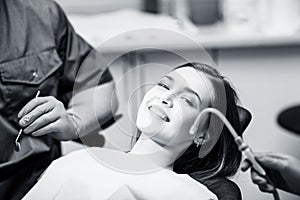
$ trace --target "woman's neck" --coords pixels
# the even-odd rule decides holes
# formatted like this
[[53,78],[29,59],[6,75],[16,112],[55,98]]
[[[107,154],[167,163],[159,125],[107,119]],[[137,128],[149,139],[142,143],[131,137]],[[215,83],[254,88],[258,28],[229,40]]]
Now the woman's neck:
[[146,136],[142,133],[140,137],[131,150],[130,153],[134,154],[145,155],[146,158],[150,159],[156,164],[160,167],[164,168],[168,168],[172,170],[173,170],[173,164],[180,152],[179,152],[174,149],[167,146],[164,146],[158,143],[150,138]]

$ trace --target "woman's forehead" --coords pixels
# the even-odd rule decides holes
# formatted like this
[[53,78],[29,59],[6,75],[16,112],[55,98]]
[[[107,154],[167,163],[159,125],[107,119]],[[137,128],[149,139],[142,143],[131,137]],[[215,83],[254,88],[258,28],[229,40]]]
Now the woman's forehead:
[[210,82],[205,74],[202,72],[190,67],[182,67],[184,68],[179,68],[169,73],[167,76],[175,82],[180,82],[180,84],[183,84],[188,86],[197,88],[197,86],[200,86],[206,83]]
[[195,69],[191,67],[183,67],[175,70],[171,72],[166,76],[169,77],[174,80],[174,84],[179,84],[183,87],[188,87],[193,90],[200,96],[210,96],[212,95],[207,93],[212,93],[212,87],[211,83],[207,77],[204,73]]

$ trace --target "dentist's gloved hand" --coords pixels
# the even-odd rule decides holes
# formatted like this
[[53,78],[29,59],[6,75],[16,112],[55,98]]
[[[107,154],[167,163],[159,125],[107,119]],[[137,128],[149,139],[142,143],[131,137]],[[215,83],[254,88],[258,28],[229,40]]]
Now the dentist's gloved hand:
[[[67,109],[65,109],[63,104],[55,98],[50,96],[46,97],[38,97],[33,99],[24,106],[18,114],[20,127],[21,126],[25,134],[30,134],[33,136],[40,136],[48,134],[59,140],[70,140],[80,138],[90,133],[101,130],[101,125],[111,119],[116,111],[118,103],[116,97],[113,93],[114,84],[112,81],[107,83],[87,89],[74,94],[68,103]],[[100,98],[103,96],[111,96],[111,98]]]
[[64,107],[63,103],[59,101],[55,98],[51,96],[45,97],[38,97],[28,102],[21,110],[18,115],[19,120],[19,124],[23,129],[23,134],[29,134],[35,137],[42,136],[42,135],[51,134],[51,136],[59,140],[66,140],[73,139],[77,138],[76,133],[78,124],[75,121],[74,117],[68,113]]
[[[254,153],[256,159],[266,171],[274,185],[273,187],[266,179],[266,178],[258,174],[255,170],[251,169],[251,177],[253,182],[258,185],[259,189],[264,192],[270,192],[274,191],[274,186],[278,188],[292,193],[300,195],[300,160],[288,155],[277,153]],[[245,160],[242,164],[242,171],[245,171],[251,167],[250,161]]]

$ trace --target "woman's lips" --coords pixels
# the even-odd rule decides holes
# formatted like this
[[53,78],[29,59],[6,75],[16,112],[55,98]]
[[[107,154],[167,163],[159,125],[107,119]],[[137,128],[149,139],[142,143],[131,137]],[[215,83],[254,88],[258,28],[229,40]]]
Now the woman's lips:
[[148,111],[149,110],[164,121],[169,122],[170,122],[170,120],[166,113],[165,113],[163,109],[162,110],[159,106],[153,105],[149,105],[148,107]]

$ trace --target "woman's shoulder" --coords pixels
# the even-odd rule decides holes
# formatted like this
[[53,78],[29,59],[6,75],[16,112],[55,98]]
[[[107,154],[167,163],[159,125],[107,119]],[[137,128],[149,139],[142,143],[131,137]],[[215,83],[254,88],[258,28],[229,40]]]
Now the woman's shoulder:
[[67,154],[57,159],[52,162],[52,165],[59,165],[67,162],[68,163],[70,164],[75,162],[86,163],[97,161],[97,160],[100,161],[106,157],[119,156],[121,156],[125,153],[123,152],[111,149],[102,148],[94,147],[89,147],[83,149],[74,151]]
[[199,182],[195,181],[187,175],[183,174],[178,174],[169,169],[162,168],[154,172],[137,175],[141,178],[130,179],[128,186],[133,193],[139,198],[136,199],[180,199],[199,200],[197,199],[206,200],[217,200],[217,197],[203,185]]
[[186,194],[189,193],[189,199],[209,199],[214,200],[218,199],[217,196],[204,185],[201,183],[195,180],[186,174],[180,174],[174,173],[173,176],[177,181],[178,186],[182,189],[180,190],[184,190]]

